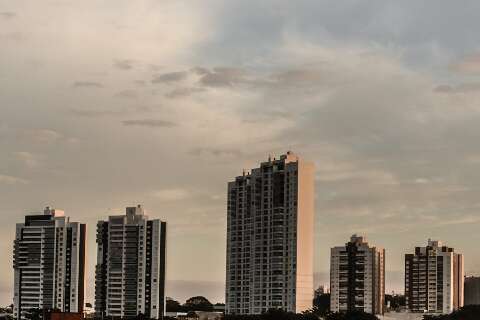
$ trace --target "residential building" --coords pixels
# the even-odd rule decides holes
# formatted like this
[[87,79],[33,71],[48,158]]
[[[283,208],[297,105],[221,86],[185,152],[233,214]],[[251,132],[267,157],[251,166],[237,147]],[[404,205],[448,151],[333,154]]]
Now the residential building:
[[133,318],[140,314],[148,318],[159,319],[164,315],[165,307],[165,277],[166,255],[166,223],[157,219],[149,220],[142,207],[138,205],[137,207],[127,207],[125,215],[109,216],[108,220],[97,222],[97,236],[96,241],[98,246],[95,285],[95,311],[98,317],[112,317]]
[[464,262],[463,255],[454,252],[454,249],[443,245],[440,241],[429,240],[427,247],[415,247],[415,254],[405,254],[405,292],[407,308],[411,312],[442,314],[447,314],[458,309],[464,305]]
[[385,249],[378,247],[370,246],[363,236],[353,235],[348,243],[342,246],[331,248],[330,286],[330,307],[332,312],[339,312],[360,311],[372,314],[383,314],[385,301]]
[[257,167],[228,183],[227,235],[226,300],[226,314],[259,314],[273,308],[277,308],[293,312],[301,312],[311,308],[313,296],[313,248],[314,204],[314,165],[300,158],[292,152],[288,152],[278,159],[274,158],[262,163]]
[[69,218],[65,216],[63,211],[47,207],[42,214],[27,215],[23,223],[17,223],[13,254],[14,282],[14,319],[26,319],[27,314],[32,309],[50,310],[54,309],[68,313],[82,313],[84,301],[85,249],[85,243],[86,225],[76,222],[71,222]]
[[470,276],[472,277],[466,277],[464,283],[464,305],[480,305],[480,277]]

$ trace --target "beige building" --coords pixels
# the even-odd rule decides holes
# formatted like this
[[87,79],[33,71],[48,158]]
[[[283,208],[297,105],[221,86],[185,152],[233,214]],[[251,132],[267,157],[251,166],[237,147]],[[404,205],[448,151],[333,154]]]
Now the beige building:
[[330,286],[331,290],[331,311],[336,312],[359,311],[374,314],[384,314],[385,290],[385,249],[377,247],[370,246],[363,236],[353,235],[348,243],[343,246],[331,248]]
[[226,314],[258,314],[274,308],[295,312],[301,312],[312,307],[313,291],[313,237],[314,215],[314,165],[301,159],[290,151],[278,159],[270,159],[248,173],[243,174],[228,184],[226,294]]
[[427,247],[415,247],[415,254],[405,254],[405,292],[407,308],[411,312],[442,314],[447,314],[458,309],[464,305],[464,268],[463,255],[454,252],[454,249],[442,245],[441,241],[435,241],[429,240]]

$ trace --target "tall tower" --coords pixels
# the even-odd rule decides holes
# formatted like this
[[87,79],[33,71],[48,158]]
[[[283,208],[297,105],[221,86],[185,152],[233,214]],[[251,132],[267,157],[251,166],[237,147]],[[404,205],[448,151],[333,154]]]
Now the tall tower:
[[331,311],[336,312],[361,311],[373,314],[384,314],[385,290],[385,250],[382,248],[369,246],[364,237],[353,235],[350,240],[345,246],[331,248],[330,286],[331,290]]
[[82,312],[84,303],[85,247],[85,241],[86,225],[76,222],[70,222],[69,218],[65,216],[63,211],[46,207],[44,214],[26,215],[24,222],[16,224],[16,235],[14,243],[13,257],[14,277],[14,319],[24,319],[32,309],[57,309],[63,312]]
[[313,296],[313,243],[314,209],[314,167],[312,163],[305,162],[290,151],[278,159],[271,159],[261,163],[260,167],[252,169],[250,174],[245,173],[228,183],[226,294],[226,314],[258,314],[273,308],[278,308],[293,312],[300,312],[311,308]]
[[407,308],[412,312],[442,314],[447,314],[458,309],[464,305],[464,268],[463,255],[454,252],[454,249],[442,245],[441,241],[435,241],[429,240],[427,247],[415,247],[415,254],[405,254],[405,292]]
[[165,309],[165,283],[166,249],[166,223],[156,219],[150,221],[139,204],[137,207],[126,207],[126,215],[110,216],[107,221],[98,221],[97,226],[97,237],[96,241],[98,246],[95,285],[95,310],[98,317],[108,316],[128,318],[143,314],[146,318],[158,319],[163,316]]

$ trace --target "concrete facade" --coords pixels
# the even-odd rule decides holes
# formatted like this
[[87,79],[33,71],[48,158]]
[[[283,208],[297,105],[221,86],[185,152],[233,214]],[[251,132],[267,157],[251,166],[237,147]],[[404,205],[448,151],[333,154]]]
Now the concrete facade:
[[385,292],[385,250],[382,248],[369,246],[364,237],[353,235],[348,243],[340,247],[331,248],[330,286],[331,294],[331,304],[330,309],[334,312],[361,311],[373,314],[384,314]]
[[226,314],[259,314],[273,308],[278,308],[293,312],[300,312],[311,308],[313,296],[313,236],[314,214],[314,167],[312,163],[305,162],[290,151],[278,159],[271,159],[234,180],[228,183],[227,237],[226,304]]
[[24,223],[18,223],[16,227],[16,237],[14,243],[14,257],[13,261],[14,273],[14,319],[25,319],[29,309],[56,309],[66,313],[82,313],[84,304],[85,244],[86,225],[75,222],[70,222],[69,218],[65,216],[63,211],[47,207],[42,215],[29,215],[25,217]]
[[454,249],[443,245],[440,241],[429,240],[427,247],[415,247],[415,254],[405,254],[405,292],[407,307],[410,312],[441,314],[447,314],[464,306],[464,266],[463,255],[454,252]]
[[166,223],[159,220],[149,220],[140,205],[136,207],[127,207],[125,215],[112,216],[106,221],[98,221],[97,226],[97,260],[95,286],[95,310],[97,317],[109,316],[127,318],[134,318],[141,314],[148,318],[159,319],[165,314],[165,278],[166,256]]

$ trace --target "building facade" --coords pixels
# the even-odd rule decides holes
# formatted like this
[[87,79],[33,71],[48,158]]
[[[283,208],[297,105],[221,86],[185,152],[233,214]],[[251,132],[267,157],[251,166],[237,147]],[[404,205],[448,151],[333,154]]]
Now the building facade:
[[313,236],[314,214],[314,167],[312,163],[304,161],[290,151],[278,159],[270,159],[259,166],[228,183],[227,233],[226,314],[259,314],[272,308],[276,308],[294,312],[300,312],[311,308],[313,296]]
[[455,253],[453,248],[443,246],[441,242],[429,240],[427,247],[415,247],[415,254],[405,254],[405,292],[407,308],[411,312],[441,314],[448,314],[464,305],[464,263],[462,254]]
[[133,318],[140,314],[148,318],[158,319],[163,316],[165,309],[166,224],[158,219],[149,220],[140,205],[136,207],[126,207],[126,215],[111,216],[105,221],[98,221],[97,226],[97,259],[95,283],[95,310],[97,317],[112,317]]
[[335,247],[331,249],[330,281],[331,299],[330,309],[334,312],[338,312],[361,311],[373,314],[384,314],[385,292],[385,250],[382,248],[369,246],[364,237],[353,235],[350,240],[345,246]]
[[65,216],[63,211],[46,207],[44,214],[26,215],[24,222],[16,224],[16,234],[13,253],[14,283],[14,319],[25,319],[31,309],[59,310],[63,312],[82,313],[84,303],[85,245],[86,225],[76,222],[71,222],[69,218]]
[[476,277],[472,276],[471,277],[467,277],[465,278],[464,287],[464,305],[480,305],[480,277]]

